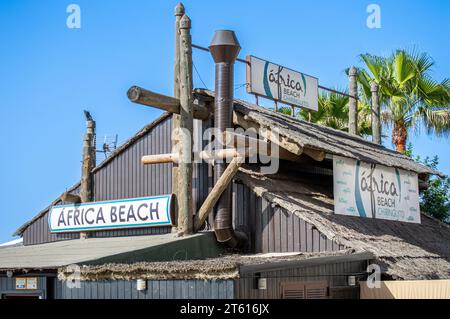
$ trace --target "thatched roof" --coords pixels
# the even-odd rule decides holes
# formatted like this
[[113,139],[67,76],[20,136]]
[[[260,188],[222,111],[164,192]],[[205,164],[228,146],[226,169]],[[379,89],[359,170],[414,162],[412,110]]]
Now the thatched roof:
[[[434,174],[442,176],[443,174],[418,163],[408,157],[397,152],[376,144],[370,142],[360,137],[320,125],[300,120],[275,112],[245,101],[236,99],[234,103],[234,111],[243,115],[246,121],[254,123],[266,128],[279,129],[279,134],[298,144],[301,148],[308,148],[323,151],[329,154],[334,154],[373,163],[396,167],[416,172],[420,174]],[[143,128],[127,141],[118,148],[107,158],[93,170],[95,172],[99,170],[132,145],[140,138],[149,132],[157,125],[172,115],[166,112]],[[61,203],[59,196],[47,207],[17,229],[12,236],[21,236],[27,227],[46,213],[53,206]],[[197,98],[213,99],[214,92],[202,89],[197,89],[194,91]],[[80,186],[79,182],[67,190],[68,193],[73,192]]]
[[326,190],[294,180],[292,176],[272,175],[265,176],[247,168],[242,168],[236,177],[248,186],[258,195],[294,214],[313,225],[322,233],[330,239],[349,248],[372,253],[378,260],[388,275],[404,279],[425,279],[450,278],[450,227],[424,214],[421,215],[421,224],[338,215],[334,214],[334,203],[332,197]]
[[[277,130],[280,135],[285,138],[303,148],[307,148],[326,152],[328,154],[332,154],[355,159],[371,163],[400,168],[422,174],[427,174],[444,175],[426,166],[416,162],[407,156],[374,143],[368,141],[361,137],[320,125],[312,123],[279,113],[277,113],[257,105],[241,100],[236,99],[234,102],[234,111],[244,116],[245,121],[257,125],[262,128]],[[197,94],[210,97],[214,97],[214,92],[206,90],[196,90]]]
[[[268,271],[289,265],[292,267],[306,267],[317,264],[326,263],[336,263],[345,260],[367,260],[374,256],[359,253],[351,249],[342,251],[315,253],[291,253],[269,254],[245,255],[226,255],[219,257],[200,260],[171,261],[161,262],[145,262],[121,264],[84,265],[80,267],[80,280],[85,281],[116,280],[127,280],[142,279],[165,280],[179,279],[188,280],[194,279],[205,280],[217,280],[234,279],[239,278],[243,268],[247,269],[251,272],[252,268],[256,267],[262,271],[265,269]],[[65,281],[73,272],[69,269],[62,267],[58,269],[58,278]]]

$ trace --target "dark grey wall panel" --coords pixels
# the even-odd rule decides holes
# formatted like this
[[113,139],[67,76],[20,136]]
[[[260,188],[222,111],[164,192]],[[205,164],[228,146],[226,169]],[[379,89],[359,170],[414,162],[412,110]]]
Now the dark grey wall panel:
[[257,196],[245,185],[236,182],[233,186],[233,210],[234,214],[233,219],[235,227],[246,232],[249,238],[249,242],[247,246],[247,251],[254,253],[285,252],[297,252],[295,251],[308,252],[336,251],[345,248],[327,238],[312,225],[306,222],[282,208],[273,205],[265,199]]
[[365,272],[367,265],[366,261],[353,261],[351,262],[345,262],[313,266],[309,267],[288,269],[278,271],[264,272],[259,273],[262,278],[267,278],[267,290],[261,290],[255,289],[255,274],[249,274],[242,278],[236,280],[236,298],[245,299],[279,299],[281,296],[281,287],[282,283],[303,282],[326,281],[330,289],[330,298],[341,298],[358,297],[354,290],[359,291],[357,286],[351,291],[347,285],[347,277],[352,274],[355,275]]
[[27,294],[40,295],[42,299],[47,299],[47,277],[43,276],[39,276],[29,275],[23,277],[37,277],[37,290],[16,290],[15,283],[17,277],[12,277],[10,278],[1,274],[0,279],[0,300],[4,294]]
[[[249,238],[247,251],[256,253],[275,252],[290,252],[294,251],[311,252],[338,250],[344,248],[324,237],[317,229],[296,216],[279,207],[274,207],[266,200],[257,196],[247,187],[240,183],[233,183],[233,223],[236,228],[247,233]],[[161,122],[103,167],[95,171],[94,177],[95,189],[95,200],[100,201],[166,194],[171,193],[171,176],[172,164],[142,165],[141,160],[142,155],[166,153],[171,152],[171,118],[167,118]],[[49,232],[46,214],[28,227],[23,236],[25,245],[30,245],[69,239],[79,238],[79,233],[53,234]],[[194,164],[193,173],[193,196],[195,208],[199,208],[213,185],[212,170],[206,163]],[[144,228],[97,231],[91,232],[91,237],[105,237],[147,235],[166,233],[171,231],[171,227],[161,227],[157,228]],[[204,123],[199,127],[199,122],[195,122],[197,132],[204,132],[209,126]],[[203,140],[202,147],[206,146],[207,141]],[[208,219],[212,225],[212,216]]]
[[[167,153],[171,151],[171,118],[167,118],[156,126],[149,132],[99,170],[94,173],[95,195],[95,200],[100,201],[167,194],[171,193],[171,170],[172,164],[142,165],[141,156],[151,154]],[[48,217],[47,213],[30,225],[23,234],[24,245],[31,245],[70,239],[79,239],[79,233],[52,234],[49,230],[47,221]],[[157,234],[170,232],[171,227],[161,227],[157,228],[142,228],[91,232],[91,237],[129,236]],[[75,189],[74,193],[79,193],[79,189]]]
[[233,280],[220,280],[216,281],[206,280],[148,280],[146,291],[137,291],[136,280],[127,281],[121,280],[114,281],[82,282],[80,288],[69,288],[62,282],[61,298],[64,299],[209,299],[213,298],[218,299],[233,299],[235,287]]

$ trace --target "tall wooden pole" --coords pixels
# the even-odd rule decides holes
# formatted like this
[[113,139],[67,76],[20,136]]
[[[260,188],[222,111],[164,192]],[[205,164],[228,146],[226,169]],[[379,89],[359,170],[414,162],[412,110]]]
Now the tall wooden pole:
[[[175,52],[174,75],[174,97],[178,99],[180,98],[180,26],[180,21],[185,12],[185,9],[182,3],[178,3],[175,9]],[[178,114],[172,114],[172,152],[178,152],[178,137],[176,134],[180,126],[179,124],[180,122]],[[178,199],[178,164],[173,162],[172,171],[172,193],[175,194],[175,198]],[[176,214],[180,213],[179,212],[179,206],[176,200]]]
[[353,65],[349,70],[349,95],[353,96],[349,98],[349,121],[348,123],[349,133],[356,135],[357,133],[357,98],[356,100],[357,94],[357,70]]
[[[82,156],[82,172],[80,190],[80,198],[81,202],[89,202],[93,201],[94,197],[93,184],[93,180],[92,171],[95,166],[95,147],[94,149],[95,141],[95,122],[92,118],[89,112],[85,111],[86,121],[87,130],[84,138]],[[80,232],[80,238],[84,239],[88,237],[88,233],[84,232]]]
[[372,124],[372,138],[373,142],[377,144],[381,144],[381,128],[380,113],[379,94],[378,92],[379,88],[377,84],[372,82],[371,86],[372,98],[372,110],[371,114]]
[[179,213],[178,222],[179,232],[183,235],[192,234],[193,230],[192,197],[192,159],[193,151],[192,147],[193,143],[193,95],[192,90],[193,86],[192,73],[192,45],[190,32],[191,22],[187,15],[183,15],[180,21],[180,115],[179,148],[178,183],[178,201]]

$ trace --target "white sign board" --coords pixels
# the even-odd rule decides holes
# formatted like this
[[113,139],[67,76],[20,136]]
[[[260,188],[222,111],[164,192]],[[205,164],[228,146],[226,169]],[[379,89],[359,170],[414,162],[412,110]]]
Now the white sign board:
[[246,60],[250,62],[247,68],[247,81],[249,85],[246,92],[266,97],[287,104],[301,107],[315,111],[318,111],[318,79],[313,77],[261,59],[249,55]]
[[420,214],[418,184],[418,175],[415,173],[395,168],[361,162],[356,160],[337,156],[333,156],[334,194],[334,210],[336,214],[401,221],[405,222],[420,223]]
[[54,206],[50,211],[48,220],[49,226],[51,232],[68,232],[112,229],[163,226],[172,225],[171,216],[172,208],[171,210],[172,195],[162,195],[153,197],[139,198],[99,202]]

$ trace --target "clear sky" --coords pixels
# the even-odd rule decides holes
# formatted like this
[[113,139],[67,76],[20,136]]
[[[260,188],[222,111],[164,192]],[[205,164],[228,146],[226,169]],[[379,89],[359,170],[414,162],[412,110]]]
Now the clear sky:
[[[97,122],[97,133],[100,143],[104,135],[119,134],[119,141],[124,141],[160,114],[157,110],[133,104],[126,97],[127,88],[135,84],[168,95],[172,94],[173,44],[173,9],[178,1],[134,0],[51,0],[43,1],[21,0],[1,0],[0,5],[0,120],[1,152],[0,163],[1,181],[0,242],[9,240],[14,230],[48,205],[67,188],[76,183],[80,177],[82,140],[85,130],[83,109],[89,109]],[[436,62],[434,76],[440,80],[450,76],[450,1],[386,0],[242,1],[183,1],[192,22],[193,43],[208,46],[215,29],[234,29],[242,46],[241,57],[251,54],[318,77],[322,86],[346,88],[347,81],[343,71],[350,65],[361,65],[358,55],[365,52],[387,55],[397,48],[415,48],[429,53]],[[441,161],[440,170],[450,174],[450,140],[411,135],[415,153],[425,156],[439,155]],[[194,62],[207,88],[213,88],[213,63],[209,53],[194,51]],[[373,2],[381,7],[381,29],[369,29],[366,24],[367,15],[366,8]],[[81,7],[81,29],[68,29],[66,7],[73,2]],[[245,67],[239,63],[236,67],[235,84],[245,84]],[[235,91],[236,96],[253,101],[242,86]],[[204,86],[194,72],[195,86]],[[385,146],[392,147],[390,140],[385,140]]]

